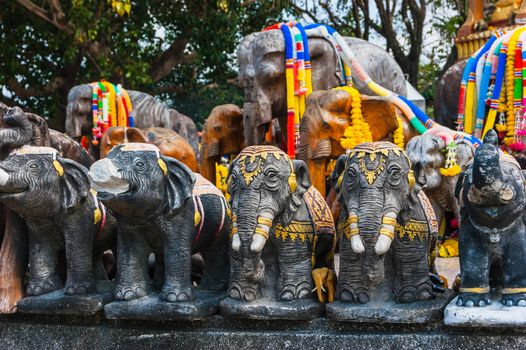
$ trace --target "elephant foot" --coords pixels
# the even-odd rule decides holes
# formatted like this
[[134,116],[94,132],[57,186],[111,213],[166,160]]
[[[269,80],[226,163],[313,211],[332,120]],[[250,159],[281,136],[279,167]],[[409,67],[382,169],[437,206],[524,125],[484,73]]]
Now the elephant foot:
[[94,291],[94,283],[91,281],[87,282],[80,282],[76,283],[72,282],[67,282],[65,286],[65,289],[64,294],[67,295],[83,295],[88,293]]
[[502,304],[506,306],[515,306],[526,307],[526,293],[517,293],[513,294],[503,294],[502,297]]
[[394,298],[396,302],[401,303],[412,303],[418,301],[423,301],[433,299],[435,298],[435,294],[433,292],[434,287],[430,280],[428,280],[415,287],[414,285],[408,285],[404,286],[399,290],[395,290],[394,293],[395,297]]
[[288,284],[282,287],[278,295],[279,295],[278,299],[281,301],[290,301],[296,299],[302,299],[307,298],[311,296],[311,291],[312,287],[309,282],[300,282],[297,286],[292,284]]
[[116,301],[128,301],[140,298],[145,296],[148,294],[146,288],[142,285],[117,285],[114,295]]
[[250,302],[256,300],[257,296],[257,289],[249,286],[246,286],[242,287],[239,283],[235,282],[231,282],[228,292],[229,297],[238,300],[244,300]]
[[370,296],[369,292],[366,288],[362,287],[354,288],[347,284],[339,284],[338,287],[337,296],[338,300],[343,302],[354,303],[365,304],[370,301]]
[[49,293],[59,289],[62,287],[62,283],[58,277],[51,277],[42,281],[29,281],[26,291],[27,296],[37,296]]
[[490,293],[476,293],[460,292],[458,296],[457,305],[459,306],[472,307],[476,306],[481,307],[491,304]]
[[192,296],[191,287],[179,288],[172,286],[168,284],[165,284],[158,298],[162,301],[171,302],[184,302],[192,300]]

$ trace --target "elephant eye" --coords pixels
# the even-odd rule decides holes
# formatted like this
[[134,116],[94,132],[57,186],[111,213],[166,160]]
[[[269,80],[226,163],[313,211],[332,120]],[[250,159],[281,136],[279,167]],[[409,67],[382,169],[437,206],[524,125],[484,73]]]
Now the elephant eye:
[[28,165],[28,166],[30,169],[31,170],[35,170],[39,169],[39,164],[36,162],[30,162]]
[[347,182],[349,189],[351,189],[357,178],[357,173],[355,169],[351,167],[347,172]]
[[389,183],[394,186],[398,186],[400,184],[401,178],[401,169],[397,167],[393,167],[388,170],[389,177],[388,178]]
[[135,168],[136,168],[141,171],[144,170],[144,169],[146,165],[141,159],[137,159],[139,160],[135,160],[134,163]]
[[269,170],[271,171],[267,171],[266,175],[269,180],[275,180],[277,176],[277,172],[273,170]]

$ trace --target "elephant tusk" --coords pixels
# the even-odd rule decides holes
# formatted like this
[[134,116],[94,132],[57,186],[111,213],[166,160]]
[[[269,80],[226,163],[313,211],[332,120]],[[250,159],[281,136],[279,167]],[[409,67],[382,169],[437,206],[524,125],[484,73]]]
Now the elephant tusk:
[[391,243],[394,238],[395,225],[397,224],[396,218],[397,214],[393,212],[389,212],[384,215],[382,219],[382,225],[380,229],[380,234],[378,238],[377,242],[375,246],[375,254],[380,255],[385,254],[389,250]]
[[266,238],[260,234],[257,233],[253,235],[251,246],[250,245],[250,250],[253,252],[260,252],[263,248],[266,242]]
[[3,170],[1,168],[0,170],[0,186],[3,186],[8,182],[9,178],[9,174]]
[[360,236],[359,235],[355,235],[351,237],[351,247],[354,253],[361,254],[365,251],[365,248],[362,240]]
[[311,292],[315,292],[317,289],[317,287],[315,287],[315,288],[311,290]]
[[232,244],[232,250],[239,253],[241,245],[241,241],[238,233],[233,235]]

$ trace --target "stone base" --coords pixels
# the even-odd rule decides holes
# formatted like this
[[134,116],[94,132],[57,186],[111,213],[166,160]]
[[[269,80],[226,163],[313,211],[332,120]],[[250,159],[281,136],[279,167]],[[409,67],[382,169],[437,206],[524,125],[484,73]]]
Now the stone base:
[[85,316],[94,314],[102,311],[105,305],[113,300],[113,294],[114,284],[110,281],[101,281],[96,283],[96,293],[78,296],[70,296],[64,295],[64,288],[44,295],[38,296],[27,297],[19,301],[17,305],[17,311],[22,313],[52,315],[72,315]]
[[500,298],[492,300],[492,304],[482,307],[473,307],[457,306],[456,303],[458,298],[454,298],[446,308],[444,314],[444,323],[449,326],[466,327],[526,327],[526,308],[517,306],[505,306],[500,302]]
[[213,292],[193,289],[194,300],[189,302],[169,302],[159,301],[159,293],[154,293],[142,298],[130,301],[116,301],[106,305],[104,309],[106,318],[111,319],[150,320],[168,320],[183,321],[200,320],[205,318],[218,312],[218,304],[225,296],[225,292]]
[[392,300],[384,301],[375,301],[365,304],[346,303],[339,301],[327,304],[326,309],[327,316],[333,320],[340,321],[363,322],[386,323],[402,323],[406,324],[410,323],[419,324],[432,322],[442,320],[444,309],[453,296],[453,292],[448,289],[445,293],[437,294],[437,298],[429,301],[420,301],[413,303],[403,304],[397,303]]
[[265,320],[312,320],[322,315],[325,306],[312,299],[305,299],[295,300],[288,302],[281,302],[265,298],[257,300],[253,302],[247,302],[230,298],[227,298],[220,302],[220,311],[224,316],[242,318]]

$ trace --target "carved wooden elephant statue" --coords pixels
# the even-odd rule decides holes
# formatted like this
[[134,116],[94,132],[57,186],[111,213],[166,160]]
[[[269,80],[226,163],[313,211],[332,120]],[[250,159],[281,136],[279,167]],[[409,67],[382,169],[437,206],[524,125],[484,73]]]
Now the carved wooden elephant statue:
[[[285,46],[282,32],[278,30],[268,30],[244,36],[237,51],[239,67],[239,79],[244,89],[245,101],[243,108],[244,116],[243,120],[246,145],[258,145],[264,142],[266,132],[273,118],[279,118],[281,129],[285,140],[287,127],[286,122],[287,110],[286,95],[285,58]],[[362,67],[377,83],[400,95],[407,96],[406,82],[402,71],[391,55],[381,48],[364,40],[346,37],[345,39],[359,60],[366,63]],[[307,32],[312,72],[312,85],[313,91],[329,89],[340,85],[343,81],[340,59],[335,47],[326,38]],[[357,87],[361,93],[373,94],[362,82],[356,81]]]
[[144,129],[138,128],[110,127],[103,136],[100,143],[100,159],[105,158],[114,146],[127,142],[150,143],[156,145],[160,150],[161,154],[174,158],[184,163],[194,172],[198,171],[198,166],[196,156],[192,148],[184,138],[174,131],[166,128],[157,127],[145,128]]
[[[345,153],[345,149],[340,145],[340,140],[349,124],[349,118],[351,110],[350,96],[348,92],[341,90],[329,90],[325,91],[315,91],[308,97],[306,109],[300,125],[300,144],[298,158],[307,163],[312,183],[324,197],[326,189],[326,174],[328,162]],[[373,141],[383,140],[398,127],[397,114],[395,107],[384,98],[362,96],[362,113],[369,125]]]
[[200,171],[201,175],[214,184],[216,183],[216,172],[215,165],[223,155],[237,154],[244,148],[243,127],[243,112],[238,106],[231,104],[218,105],[212,110],[203,127],[200,154]]

